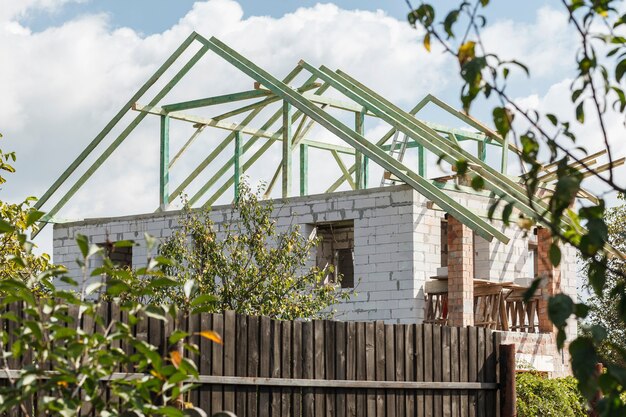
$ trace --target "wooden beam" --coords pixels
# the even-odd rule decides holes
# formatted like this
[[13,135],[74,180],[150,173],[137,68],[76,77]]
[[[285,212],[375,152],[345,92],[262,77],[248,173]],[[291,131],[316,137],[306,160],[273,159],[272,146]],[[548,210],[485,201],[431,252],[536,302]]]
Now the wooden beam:
[[[364,159],[363,154],[357,151],[355,154],[355,181],[357,189],[365,189]],[[364,136],[364,131],[365,113],[366,112],[362,111],[355,114],[355,131],[360,135]]]
[[241,169],[242,165],[241,163],[242,153],[242,136],[240,132],[236,132],[235,135],[234,161],[234,189],[235,201],[239,201],[241,175],[243,174]]
[[159,200],[159,204],[161,211],[165,211],[169,203],[169,124],[169,116],[165,115],[160,117],[160,153]]
[[336,151],[332,150],[331,153],[338,165],[344,177],[348,182],[353,190],[357,189],[357,186],[351,176],[350,173],[341,159]]
[[293,113],[291,104],[287,101],[283,101],[282,116],[283,125],[282,132],[282,197],[285,198],[289,197],[291,193],[292,147],[292,133]]
[[304,196],[308,194],[308,144],[300,144],[300,174],[299,178],[300,180],[300,196]]

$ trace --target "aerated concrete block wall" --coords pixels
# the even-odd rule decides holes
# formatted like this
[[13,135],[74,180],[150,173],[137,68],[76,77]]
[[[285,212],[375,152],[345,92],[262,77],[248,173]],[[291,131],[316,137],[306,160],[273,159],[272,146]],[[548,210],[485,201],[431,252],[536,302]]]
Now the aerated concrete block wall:
[[[441,266],[441,221],[445,214],[407,185],[274,200],[274,216],[278,228],[284,229],[297,224],[301,225],[304,233],[311,231],[314,224],[337,221],[354,220],[354,276],[357,294],[350,300],[335,306],[338,320],[381,320],[391,323],[408,323],[421,322],[424,315],[424,281],[437,274],[437,268]],[[145,265],[147,256],[144,238],[144,232],[160,239],[167,238],[178,226],[179,211],[112,218],[102,218],[54,225],[54,262],[66,265],[74,278],[80,278],[81,272],[75,261],[81,255],[74,239],[79,233],[87,236],[92,243],[103,243],[107,241],[134,240],[140,245],[133,248],[132,261],[134,266]],[[476,277],[499,281],[527,282],[528,240],[514,225],[508,228],[496,223],[513,240],[507,245],[475,238]],[[575,295],[576,281],[574,252],[565,250],[563,254],[564,269],[561,275],[563,290]],[[456,192],[451,193],[456,200],[477,213],[487,213],[490,202],[489,198]],[[211,218],[218,224],[230,220],[231,206],[213,207]],[[312,264],[317,254],[311,253]]]

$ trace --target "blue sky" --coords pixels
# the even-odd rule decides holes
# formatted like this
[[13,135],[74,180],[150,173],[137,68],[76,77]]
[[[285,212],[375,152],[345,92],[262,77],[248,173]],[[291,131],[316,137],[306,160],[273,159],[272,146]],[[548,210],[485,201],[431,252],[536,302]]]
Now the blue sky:
[[[196,0],[88,0],[81,3],[69,3],[57,12],[53,13],[42,11],[34,13],[22,21],[34,30],[43,30],[51,26],[56,26],[79,15],[89,13],[105,13],[110,16],[112,25],[116,27],[130,27],[145,34],[151,34],[161,32],[168,28],[185,15]],[[241,0],[240,3],[244,11],[244,17],[257,16],[266,16],[278,17],[294,11],[300,7],[310,7],[319,2],[315,0]],[[488,10],[491,17],[513,17],[520,21],[529,21],[534,18],[537,7],[548,4],[548,1],[538,0],[526,1],[494,1]],[[380,9],[384,10],[390,15],[399,19],[405,19],[408,9],[405,0],[341,0],[332,2],[345,9],[375,10]],[[442,1],[433,1],[442,7],[449,7],[457,2],[449,0]]]

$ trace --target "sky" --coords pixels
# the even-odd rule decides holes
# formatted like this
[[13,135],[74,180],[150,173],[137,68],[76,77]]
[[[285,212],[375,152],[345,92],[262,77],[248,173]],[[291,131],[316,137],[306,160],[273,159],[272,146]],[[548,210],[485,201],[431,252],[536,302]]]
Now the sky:
[[[456,62],[435,46],[430,54],[422,46],[423,32],[410,27],[406,21],[408,8],[404,0],[347,0],[331,2],[270,0],[175,0],[0,0],[0,128],[2,149],[17,151],[17,171],[0,190],[1,200],[18,201],[29,195],[40,196],[152,73],[193,30],[206,37],[215,36],[281,79],[302,59],[316,66],[324,65],[346,71],[407,110],[429,92],[459,108],[459,81]],[[521,105],[540,110],[553,109],[559,115],[573,120],[573,109],[563,105],[569,95],[575,49],[574,36],[556,2],[533,0],[525,2],[495,1],[488,10],[489,22],[482,35],[488,47],[505,57],[520,57],[531,69],[531,80],[515,75],[511,81],[511,93]],[[120,146],[58,215],[63,220],[151,212],[158,204],[158,119],[149,118]],[[208,56],[170,93],[172,102],[250,89],[253,81],[213,56]],[[211,130],[197,140],[171,174],[171,183],[180,182],[225,134]],[[323,192],[323,185],[334,180],[340,171],[318,158],[310,167],[315,177],[310,191]],[[280,156],[279,149],[247,172],[251,179],[269,179]],[[576,128],[584,144],[592,150],[599,139],[596,124]],[[184,143],[191,130],[172,122],[172,154]],[[381,123],[367,121],[365,136],[374,141],[387,130]],[[430,109],[425,115],[435,121],[465,127]],[[41,248],[51,248],[50,226],[36,240]],[[490,116],[486,106],[477,106],[472,115],[489,123]],[[616,116],[610,119],[609,129],[615,138],[624,125]],[[310,132],[313,139],[334,141],[319,127]],[[616,143],[615,152],[622,157],[626,152],[625,145]],[[454,1],[437,2],[441,10],[454,6]],[[380,174],[374,168],[371,181],[378,182]],[[219,202],[228,203],[232,197],[226,194]],[[602,191],[601,186],[592,182],[592,189]],[[431,160],[432,172],[436,172],[435,160]],[[191,193],[202,185],[194,184]],[[61,190],[68,190],[71,180]]]

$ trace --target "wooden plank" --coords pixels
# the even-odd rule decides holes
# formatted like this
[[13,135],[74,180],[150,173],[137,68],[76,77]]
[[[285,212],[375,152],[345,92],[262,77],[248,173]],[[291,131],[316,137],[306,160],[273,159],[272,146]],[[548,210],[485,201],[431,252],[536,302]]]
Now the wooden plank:
[[[355,356],[356,380],[361,381],[366,380],[366,370],[365,333],[365,322],[357,322],[356,327]],[[365,415],[367,411],[367,396],[365,391],[359,389],[355,391],[356,409],[356,415],[361,416]]]
[[[260,360],[259,377],[270,377],[271,375],[270,367],[271,363],[272,346],[271,331],[271,320],[266,316],[262,316],[260,319]],[[258,408],[260,417],[270,417],[271,389],[266,387],[259,387],[259,406]]]
[[[365,349],[366,363],[366,379],[373,382],[376,378],[376,368],[375,345],[375,324],[371,322],[365,323],[365,341],[366,345]],[[367,391],[367,417],[376,417],[376,390],[371,389]]]
[[[197,366],[200,374],[210,374],[210,346],[205,347],[205,352],[202,352],[201,346],[203,338],[201,338],[198,334],[201,330],[201,314],[190,314],[187,321],[188,327],[188,333],[190,334],[189,341],[196,345],[200,350],[200,354],[192,352],[190,354],[190,358]],[[210,403],[210,386],[202,386],[191,391],[190,395],[192,404],[199,405],[201,401],[201,397],[205,397],[205,403]],[[209,326],[210,326],[210,323],[204,323]],[[207,331],[211,327],[206,327]]]
[[[247,369],[246,376],[253,377],[259,377],[259,348],[260,340],[259,342],[260,324],[258,316],[247,316],[247,323],[248,329],[247,334],[248,343],[247,360]],[[250,417],[258,417],[258,400],[257,387],[248,387],[247,391],[247,415]]]
[[[415,381],[425,381],[424,352],[424,330],[425,326],[423,325],[416,325],[415,330],[415,343],[414,347],[415,353]],[[415,398],[416,416],[419,417],[424,417],[425,410],[424,409],[424,402],[425,396],[423,391],[418,391]]]
[[[324,322],[316,319],[313,323],[314,329],[314,337],[313,341],[314,345],[314,375],[316,379],[325,379],[324,344]],[[326,417],[324,389],[317,388],[314,390],[315,394],[314,400],[315,404],[315,417]]]
[[[496,359],[494,350],[495,338],[495,332],[488,330],[485,337],[486,349],[485,354],[486,358],[485,367],[486,371],[484,380],[487,382],[496,382]],[[496,393],[492,391],[486,391],[486,416],[495,416],[497,412],[495,407],[496,403],[495,399]]]
[[[335,365],[336,369],[335,378],[339,380],[346,380],[346,347],[347,323],[343,322],[337,322],[335,325]],[[338,390],[336,397],[336,413],[337,417],[346,417],[346,390]]]
[[[248,346],[248,337],[246,316],[241,314],[236,314],[236,323],[235,338],[236,342],[235,357],[235,375],[238,376],[243,377],[247,376]],[[235,414],[239,417],[247,417],[247,394],[246,390],[239,386],[235,386]]]
[[[275,378],[280,378],[282,362],[281,363],[282,326],[281,322],[277,320],[272,320],[271,325],[272,348],[270,368],[272,377]],[[270,415],[274,417],[281,416],[282,391],[276,387],[271,390],[271,410]]]
[[[460,377],[460,381],[465,382],[469,382],[469,363],[470,359],[469,352],[469,328],[459,328],[459,339]],[[469,417],[469,393],[466,391],[461,391],[459,405],[460,403],[460,412],[462,417]]]
[[[335,366],[335,352],[336,348],[335,329],[335,322],[330,320],[324,320],[325,338],[325,350],[324,354],[325,358],[325,379],[334,380],[336,379]],[[336,390],[327,390],[325,393],[326,416],[336,416]]]
[[[451,357],[450,363],[451,363],[451,376],[450,380],[453,382],[460,382],[460,375],[459,338],[459,329],[456,327],[452,327],[450,335]],[[451,413],[452,417],[460,417],[459,402],[460,398],[457,392],[453,392],[451,396]]]
[[[424,382],[432,382],[434,374],[433,373],[433,325],[427,323],[423,328],[424,358]],[[427,417],[433,417],[434,406],[433,393],[430,389],[424,392],[424,415]]]
[[[494,339],[495,373],[496,381],[500,384],[502,380],[502,377],[500,373],[500,364],[501,360],[500,355],[500,347],[502,340],[502,332],[494,332]],[[497,417],[501,417],[501,410],[500,395],[501,393],[499,389],[495,397],[495,411],[494,415]]]
[[[477,380],[480,382],[484,382],[486,373],[485,365],[486,353],[486,339],[485,328],[477,328]],[[477,417],[486,417],[485,391],[480,390],[476,392],[477,402]]]
[[[350,380],[356,380],[356,323],[354,322],[347,323],[346,346],[346,378]],[[347,392],[346,399],[346,417],[356,417],[356,391],[353,389]]]
[[[225,352],[224,345],[218,344],[213,344],[211,347],[211,375],[219,376],[224,375],[224,350]],[[211,404],[210,411],[214,414],[225,409],[224,402],[224,390],[223,386],[217,385],[211,385],[211,397],[210,395]],[[225,344],[226,342],[224,324],[224,314],[211,314],[212,329],[221,335]]]
[[[230,310],[224,312],[224,344],[223,351],[224,355],[223,370],[223,374],[226,376],[235,376],[235,354],[237,345],[236,336],[236,315],[234,311]],[[224,400],[223,407],[225,411],[235,412],[235,388],[230,386],[224,386]]]
[[[304,322],[302,325],[302,342],[303,364],[303,368],[302,370],[304,379],[314,379],[314,364],[313,341],[314,335],[312,322]],[[314,417],[314,397],[312,388],[308,387],[302,389],[303,395],[303,417]]]
[[[385,325],[385,381],[395,381],[395,348],[394,350],[395,338],[394,332],[395,328],[394,325],[386,324]],[[395,393],[387,389],[385,393],[386,403],[386,417],[396,417],[396,412]]]
[[[415,324],[410,324],[406,326],[404,338],[405,364],[405,381],[415,381]],[[414,417],[415,413],[415,391],[407,391],[405,398],[405,402],[406,416]]]
[[[394,325],[395,333],[395,381],[406,381],[405,376],[405,365],[404,336],[406,326],[401,324]],[[403,390],[395,391],[396,397],[396,414],[399,416],[406,416],[405,402],[407,393]]]
[[[442,328],[442,333],[441,338],[442,342],[441,346],[442,352],[442,382],[451,382],[451,334],[452,328],[447,326]],[[447,417],[451,417],[452,413],[451,408],[451,397],[449,391],[443,391],[442,396],[443,411],[442,416]]]
[[[469,381],[473,382],[477,381],[478,375],[477,365],[478,345],[477,347],[478,339],[478,328],[470,327],[468,330],[468,342],[469,340],[468,349],[468,375]],[[477,395],[473,392],[469,392],[469,417],[476,417]]]
[[[375,349],[376,371],[376,381],[385,381],[385,329],[383,321],[377,321],[375,324]],[[385,417],[385,394],[383,388],[376,390],[376,412],[378,417]]]
[[[433,332],[432,346],[433,358],[433,381],[442,382],[442,326],[438,325],[433,325]],[[433,398],[433,414],[438,417],[443,415],[443,406],[441,393],[437,392],[432,392]]]
[[[292,343],[291,338],[291,321],[284,321],[280,324],[282,328],[281,341],[282,352],[281,357],[281,374],[282,378],[292,378],[291,367],[291,347]],[[291,387],[285,387],[282,389],[281,404],[281,415],[284,417],[289,417],[291,414],[291,398],[292,392]]]
[[[303,366],[302,334],[302,321],[294,321],[292,328],[292,374],[293,378],[302,378]],[[293,416],[302,416],[302,387],[294,387],[293,391],[292,404]]]

